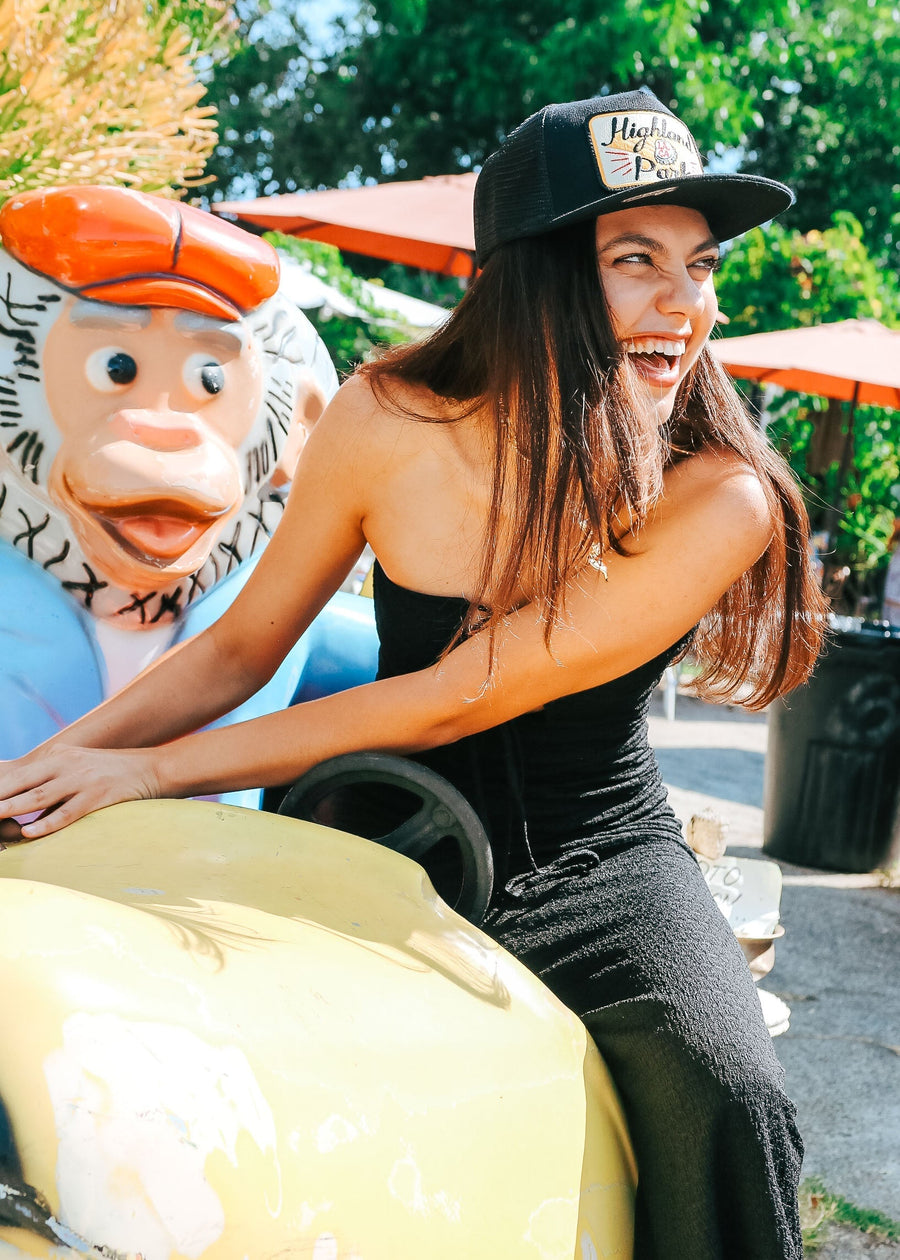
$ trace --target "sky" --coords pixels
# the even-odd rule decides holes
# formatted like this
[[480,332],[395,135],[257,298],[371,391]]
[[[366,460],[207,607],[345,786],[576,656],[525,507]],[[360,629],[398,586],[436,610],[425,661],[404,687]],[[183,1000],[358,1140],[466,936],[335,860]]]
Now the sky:
[[313,41],[321,44],[323,52],[327,50],[330,23],[339,15],[352,11],[356,6],[352,0],[298,0],[297,8]]

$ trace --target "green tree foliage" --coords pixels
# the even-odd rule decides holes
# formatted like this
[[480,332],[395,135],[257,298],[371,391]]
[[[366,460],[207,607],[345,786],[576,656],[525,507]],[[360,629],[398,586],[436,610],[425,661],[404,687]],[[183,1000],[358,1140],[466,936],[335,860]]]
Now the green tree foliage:
[[[365,0],[356,18],[336,33],[336,50],[317,61],[288,6],[263,20],[250,9],[243,14],[243,52],[216,71],[209,89],[222,114],[224,147],[211,166],[223,184],[251,168],[263,191],[334,185],[345,179],[415,178],[427,174],[467,170],[480,163],[512,126],[543,103],[647,85],[665,101],[678,99],[683,115],[711,151],[738,144],[755,123],[752,100],[736,80],[737,64],[731,50],[739,33],[766,21],[772,5],[753,0],[719,0],[722,13],[713,26],[704,15],[705,0],[530,0],[491,0],[490,5],[464,6],[453,0]],[[247,168],[244,146],[259,148],[263,160]]]
[[299,188],[314,188],[322,184],[314,155],[321,129],[314,134],[311,125],[317,118],[319,75],[326,65],[313,57],[297,4],[272,5],[265,0],[238,0],[234,12],[237,28],[231,55],[218,59],[207,77],[208,100],[215,106],[219,125],[219,144],[207,167],[207,173],[218,183],[218,196],[293,191]]
[[253,188],[268,192],[336,185],[345,180],[409,178],[476,167],[515,123],[546,102],[647,86],[688,121],[705,153],[796,185],[800,196],[787,221],[803,230],[827,227],[833,212],[846,208],[858,218],[877,257],[896,248],[900,169],[896,116],[900,93],[900,22],[895,0],[545,0],[497,0],[475,6],[452,0],[362,0],[358,14],[338,29],[327,55],[314,56],[296,15],[303,10],[294,0],[276,0],[266,16],[256,0],[241,0],[241,52],[216,69],[210,88],[223,122],[223,145],[210,165],[222,191],[250,171]]
[[[536,0],[523,6],[519,0],[493,0],[489,6],[464,6],[453,0],[379,0],[366,8],[362,38],[339,58],[333,74],[343,83],[343,107],[362,123],[363,141],[354,153],[358,175],[377,178],[469,169],[482,161],[511,127],[548,100],[575,98],[647,84],[667,100],[680,91],[686,116],[696,122],[729,105],[723,140],[739,140],[741,102],[722,80],[725,49],[716,43],[704,44],[697,33],[702,5],[693,0],[600,4],[595,0]],[[746,9],[762,11],[752,0]]]
[[[894,488],[900,484],[900,411],[864,406],[856,408],[850,451],[853,457],[843,482],[840,475],[848,412],[848,405],[785,391],[767,400],[768,433],[788,459],[804,487],[814,529],[830,530],[833,522],[839,528],[831,568],[847,565],[853,573],[842,606],[846,612],[876,607],[881,572],[886,565],[894,518],[900,511]],[[857,318],[874,318],[892,328],[900,328],[900,284],[874,260],[864,241],[862,225],[850,214],[840,213],[826,230],[803,233],[776,223],[749,233],[731,247],[725,257],[718,285],[721,309],[729,316],[729,336]],[[838,506],[837,522],[830,505]]]
[[900,327],[900,288],[895,276],[878,264],[866,242],[862,226],[851,213],[837,213],[824,231],[814,230],[804,233],[778,222],[747,233],[727,250],[717,282],[720,307],[728,317],[728,335],[738,335],[854,318],[875,318],[891,327]]
[[848,210],[860,221],[870,251],[900,264],[900,141],[896,119],[900,104],[900,11],[895,0],[797,0],[788,7],[787,20],[766,26],[748,45],[747,76],[751,81],[762,124],[747,135],[744,169],[782,178],[797,190],[797,203],[783,221],[804,230],[826,226],[835,210]]

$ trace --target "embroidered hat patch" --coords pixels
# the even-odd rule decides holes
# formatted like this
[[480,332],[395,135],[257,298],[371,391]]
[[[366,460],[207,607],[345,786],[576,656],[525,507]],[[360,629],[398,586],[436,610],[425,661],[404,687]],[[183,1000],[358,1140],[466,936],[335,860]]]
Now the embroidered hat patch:
[[683,124],[671,115],[649,111],[618,111],[596,115],[590,119],[589,129],[602,181],[611,191],[657,181],[703,174],[701,160],[691,134]]

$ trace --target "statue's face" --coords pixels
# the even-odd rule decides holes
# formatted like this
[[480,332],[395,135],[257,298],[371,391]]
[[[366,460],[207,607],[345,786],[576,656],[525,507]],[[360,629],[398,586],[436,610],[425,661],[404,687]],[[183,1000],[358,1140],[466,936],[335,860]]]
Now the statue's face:
[[85,555],[119,586],[138,592],[154,591],[201,568],[225,524],[241,508],[246,480],[237,455],[260,411],[265,383],[260,348],[246,325],[173,309],[134,308],[68,298],[48,335],[42,362],[48,404],[62,440],[50,469],[48,487],[52,499],[66,512]]
[[177,620],[189,605],[260,549],[281,520],[284,496],[305,438],[338,384],[334,369],[311,323],[278,293],[238,320],[208,316],[178,308],[86,301],[24,266],[0,248],[0,544],[10,544],[45,571],[94,618],[127,630],[154,627]]

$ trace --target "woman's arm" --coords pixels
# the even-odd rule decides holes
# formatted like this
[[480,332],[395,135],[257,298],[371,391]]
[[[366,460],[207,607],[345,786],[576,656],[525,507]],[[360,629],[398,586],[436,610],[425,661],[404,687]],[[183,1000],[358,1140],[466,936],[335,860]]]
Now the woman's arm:
[[301,458],[281,525],[243,590],[219,620],[206,631],[171,649],[112,697],[21,758],[0,766],[0,797],[8,794],[4,785],[47,758],[54,749],[137,749],[158,745],[199,728],[238,706],[268,681],[290,649],[343,580],[365,543],[360,522],[365,503],[356,499],[357,484],[347,457],[360,430],[360,399],[341,390],[327,418],[321,418]]
[[286,782],[329,756],[362,748],[412,753],[480,731],[561,696],[610,680],[657,656],[688,631],[765,549],[772,531],[764,490],[747,467],[731,456],[708,454],[688,461],[669,473],[666,492],[651,521],[635,540],[630,557],[609,556],[608,579],[588,568],[570,585],[566,623],[554,632],[551,655],[545,650],[541,612],[529,605],[510,615],[499,638],[494,676],[487,686],[488,651],[484,636],[477,635],[454,650],[439,666],[375,683],[220,730],[189,735],[159,748],[122,752],[54,750],[11,777],[0,774],[0,816],[61,806],[26,830],[30,836],[42,835],[112,800],[145,795],[183,796]]
[[508,616],[497,645],[495,671],[489,683],[487,636],[478,634],[452,651],[439,666],[365,685],[226,730],[191,737],[160,751],[160,777],[168,795],[187,795],[235,786],[280,785],[328,757],[363,748],[407,754],[450,743],[569,694],[612,680],[658,656],[687,633],[765,549],[772,535],[768,504],[754,473],[733,457],[709,454],[672,470],[665,499],[627,557],[609,556],[606,577],[586,568],[568,590],[566,623],[554,632],[550,654],[545,647],[543,617],[531,604]]

